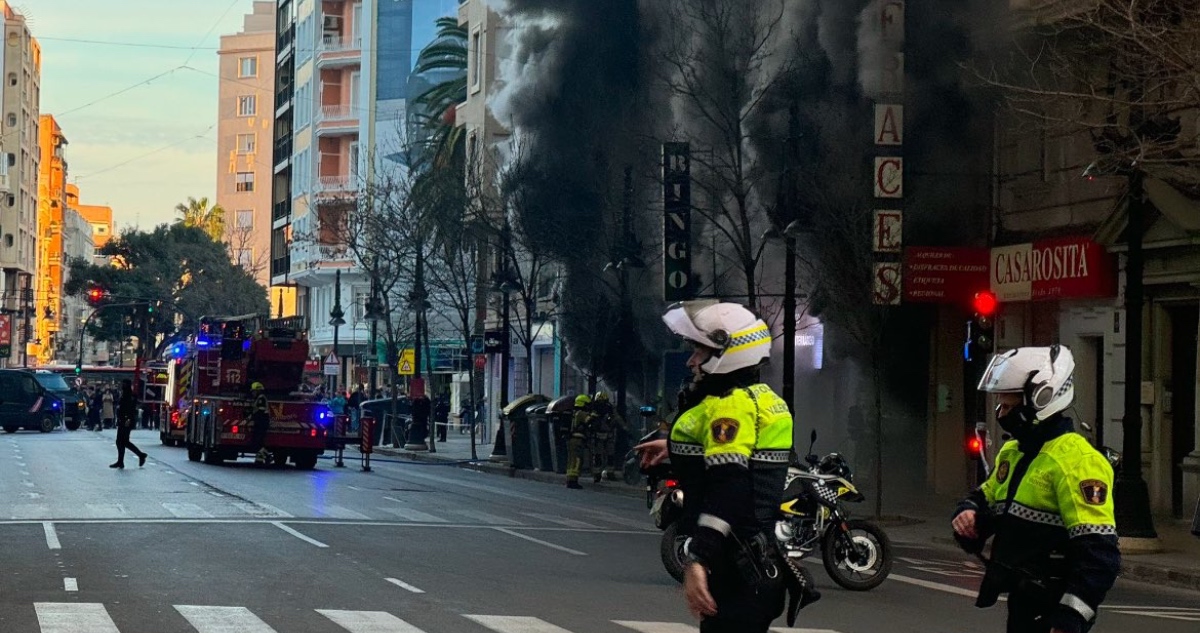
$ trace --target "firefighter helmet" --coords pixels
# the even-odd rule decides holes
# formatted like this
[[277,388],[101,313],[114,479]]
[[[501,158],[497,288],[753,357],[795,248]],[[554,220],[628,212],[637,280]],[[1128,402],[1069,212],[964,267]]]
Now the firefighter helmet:
[[257,382],[252,383],[251,387],[251,391],[260,391],[265,390],[264,386],[261,382]]
[[582,408],[590,404],[592,401],[591,397],[586,394],[581,394],[576,396],[574,403],[575,408]]

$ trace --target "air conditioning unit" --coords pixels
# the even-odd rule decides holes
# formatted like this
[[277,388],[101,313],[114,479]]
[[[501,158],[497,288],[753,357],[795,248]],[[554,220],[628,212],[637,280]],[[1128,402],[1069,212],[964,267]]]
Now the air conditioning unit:
[[326,31],[339,31],[341,28],[342,20],[342,16],[330,16],[328,15],[323,17],[323,29]]

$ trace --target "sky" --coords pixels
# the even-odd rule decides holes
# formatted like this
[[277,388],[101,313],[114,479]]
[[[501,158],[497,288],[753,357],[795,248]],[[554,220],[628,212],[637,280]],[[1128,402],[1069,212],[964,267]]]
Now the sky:
[[[79,186],[81,203],[111,205],[118,226],[148,229],[175,219],[174,206],[191,196],[215,198],[218,48],[220,35],[240,32],[244,15],[251,12],[253,0],[10,0],[9,4],[25,16],[43,51],[41,113],[55,115],[67,138],[68,179]],[[436,16],[456,14],[458,0],[416,0],[414,6],[415,42],[430,40]]]
[[116,3],[93,0],[10,0],[10,5],[26,16],[31,31],[43,49],[41,113],[55,115],[67,138],[68,179],[79,186],[81,203],[111,205],[118,226],[147,228],[175,219],[174,206],[189,196],[214,198],[216,171],[217,48],[220,35],[240,31],[244,14],[250,11],[253,0],[120,0]]

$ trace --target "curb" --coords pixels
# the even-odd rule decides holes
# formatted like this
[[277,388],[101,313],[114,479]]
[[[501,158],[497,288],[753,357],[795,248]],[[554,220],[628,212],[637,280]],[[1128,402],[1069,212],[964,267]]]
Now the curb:
[[[1121,565],[1120,578],[1127,580],[1194,591],[1200,591],[1200,569],[1187,569],[1173,568],[1137,561],[1134,555],[1127,555],[1123,553]],[[958,548],[956,541],[951,537],[933,536],[929,538],[934,544],[952,546]]]
[[[506,462],[491,462],[485,456],[476,461],[455,459],[425,452],[413,452],[400,449],[375,447],[375,453],[392,457],[396,457],[424,463],[441,463],[463,469],[484,473],[557,485],[565,487],[566,480],[565,475],[546,471],[513,468]],[[585,489],[600,492],[635,498],[644,498],[645,492],[644,488],[631,486],[619,482],[605,481],[598,484],[588,481],[584,483]]]

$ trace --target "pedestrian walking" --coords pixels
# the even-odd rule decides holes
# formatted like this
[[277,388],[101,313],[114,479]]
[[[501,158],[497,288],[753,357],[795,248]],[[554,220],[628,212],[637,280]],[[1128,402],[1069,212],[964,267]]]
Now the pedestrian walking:
[[[116,444],[118,453],[116,462],[110,465],[110,468],[124,469],[124,452],[128,449],[138,456],[140,468],[144,465],[148,455],[139,449],[130,441],[130,435],[138,420],[138,404],[132,389],[132,383],[128,378],[121,382],[121,391],[117,414],[117,433]],[[107,404],[111,406],[111,393]]]
[[110,428],[114,426],[115,413],[114,400],[114,396],[112,391],[108,389],[104,389],[101,399],[102,409],[101,414],[104,428]]
[[459,431],[460,435],[469,433],[471,426],[474,422],[474,412],[470,396],[460,400],[460,407],[459,416],[460,420]]
[[663,318],[671,331],[691,343],[694,351],[686,363],[694,378],[683,399],[684,407],[671,426],[668,439],[651,440],[636,447],[646,468],[669,458],[684,491],[684,525],[694,526],[688,545],[683,588],[688,609],[699,620],[701,633],[767,633],[773,620],[783,612],[785,593],[792,594],[787,623],[791,626],[799,609],[819,598],[807,573],[780,554],[773,531],[779,510],[792,447],[793,419],[784,401],[759,379],[759,366],[770,358],[771,340],[768,325],[742,305],[712,301],[690,301],[672,306]]
[[102,430],[102,411],[103,403],[102,394],[96,389],[94,385],[89,385],[87,390],[88,392],[88,423],[90,429],[97,432]]
[[1018,348],[992,357],[977,390],[996,395],[996,421],[1013,439],[1004,444],[986,481],[959,504],[952,523],[956,539],[966,552],[980,556],[989,537],[994,540],[975,606],[982,608],[994,606],[1002,593],[1008,595],[1007,633],[1081,633],[1093,628],[1103,599],[1116,580],[1121,564],[1112,498],[1113,470],[1108,460],[1081,435],[1075,432],[1073,421],[1062,414],[1073,402],[1073,356],[1067,346]]

